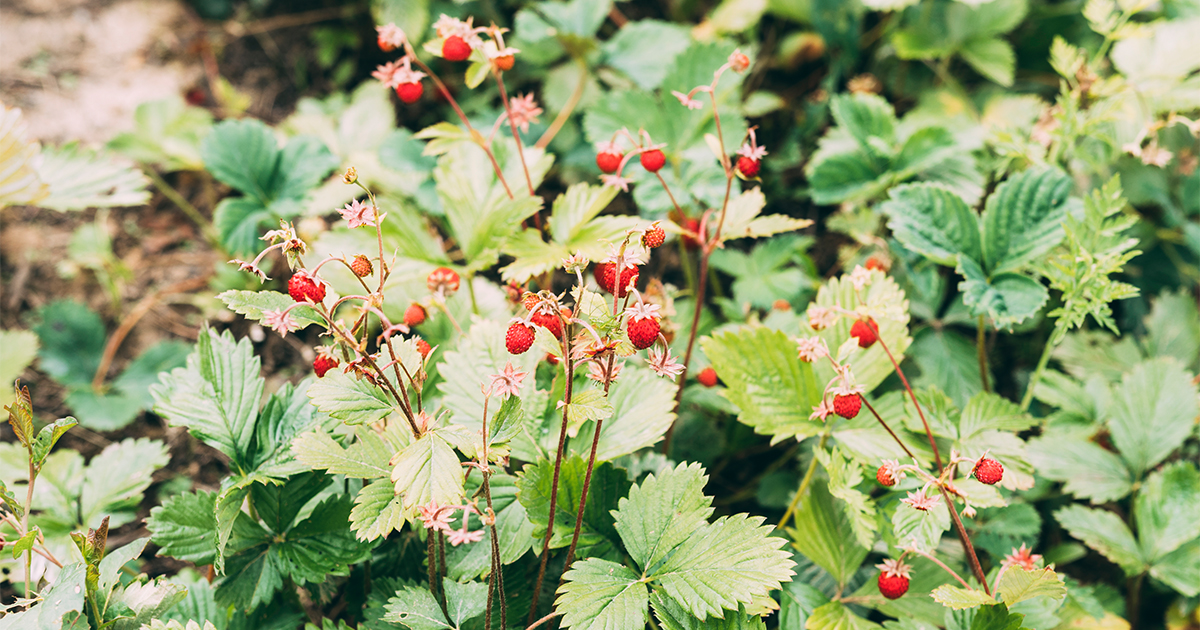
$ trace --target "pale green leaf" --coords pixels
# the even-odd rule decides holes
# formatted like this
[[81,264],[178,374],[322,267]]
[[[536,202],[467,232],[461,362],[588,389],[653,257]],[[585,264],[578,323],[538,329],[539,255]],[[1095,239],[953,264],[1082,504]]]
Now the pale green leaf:
[[649,600],[647,586],[641,577],[625,566],[597,558],[589,558],[574,563],[563,576],[563,584],[558,588],[555,609],[565,612],[562,621],[564,626],[573,630],[612,630],[628,628],[641,628],[646,625]]
[[440,505],[459,504],[463,497],[463,469],[455,452],[438,429],[426,433],[418,440],[407,446],[397,455],[390,479],[395,483],[395,492],[403,497],[403,506],[407,511],[435,500]]
[[1018,270],[1047,252],[1064,238],[1062,222],[1066,214],[1068,196],[1071,190],[1071,181],[1067,174],[1055,168],[1031,168],[1013,176],[998,186],[988,198],[981,220],[983,226],[982,261],[991,276],[1000,272]]
[[40,145],[27,137],[28,124],[22,119],[22,113],[20,109],[0,105],[0,209],[12,205],[28,205],[37,203],[49,193],[49,187],[40,180],[34,163],[40,151]]
[[987,277],[976,261],[960,255],[958,261],[957,272],[965,278],[959,285],[964,303],[971,308],[972,315],[983,315],[991,319],[997,328],[1010,328],[1036,315],[1049,299],[1048,291],[1037,280],[1015,273],[1002,273]]
[[803,498],[796,512],[794,529],[789,530],[792,540],[792,546],[810,560],[830,573],[839,584],[847,584],[867,555],[869,548],[860,544],[850,522],[850,518],[832,496],[825,483],[817,481],[810,486],[809,495]]
[[6,615],[0,619],[0,630],[59,630],[63,625],[64,618],[69,612],[83,612],[87,591],[85,587],[86,569],[84,564],[76,562],[65,565],[52,585],[41,594],[42,602],[22,612]]
[[401,624],[412,630],[440,630],[454,628],[447,621],[437,601],[426,587],[405,586],[389,599],[385,607],[387,611],[383,617],[384,621]]
[[950,609],[959,610],[973,608],[983,605],[990,605],[996,603],[994,598],[988,596],[981,591],[975,590],[969,590],[950,584],[943,584],[932,591],[931,595],[934,600]]
[[129,161],[103,152],[93,152],[74,142],[60,147],[43,147],[41,154],[41,163],[37,167],[39,178],[49,186],[49,195],[39,200],[36,205],[61,211],[78,210],[95,207],[141,206],[149,200],[149,179]]
[[1016,58],[1012,46],[1006,41],[997,37],[980,37],[971,39],[964,43],[959,52],[962,57],[969,65],[986,78],[1002,86],[1011,86],[1013,82]]
[[1087,508],[1077,505],[1071,505],[1055,512],[1055,518],[1070,534],[1121,567],[1128,576],[1138,575],[1147,569],[1147,565],[1139,546],[1126,524],[1116,514],[1104,510]]
[[833,601],[818,607],[810,614],[804,627],[808,630],[876,630],[882,627],[878,624],[862,618],[855,614],[839,601]]
[[319,315],[314,307],[307,305],[299,305],[292,307],[295,302],[290,296],[280,292],[263,290],[259,291],[249,291],[229,290],[215,296],[226,304],[229,309],[254,321],[262,322],[266,310],[282,311],[292,306],[288,314],[303,328],[311,324],[325,325],[325,320]]
[[356,496],[355,504],[350,513],[350,528],[355,532],[357,540],[370,541],[387,536],[393,531],[399,531],[405,522],[406,514],[401,497],[395,493],[395,485],[388,479],[377,479],[361,489]]
[[553,203],[551,216],[547,221],[550,233],[554,241],[563,244],[570,243],[586,225],[609,205],[619,192],[617,188],[612,186],[598,186],[582,182],[570,186],[565,193],[558,196]]
[[[656,444],[675,420],[674,405],[675,385],[668,380],[654,375],[649,369],[627,364],[622,370],[620,379],[611,386],[608,396],[608,403],[612,408],[611,416],[605,420],[601,429],[596,455],[597,461],[609,461]],[[586,421],[570,444],[573,450],[590,450],[595,423]]]
[[1200,311],[1194,298],[1181,288],[1178,292],[1162,292],[1153,303],[1150,315],[1145,318],[1147,332],[1146,349],[1149,356],[1173,356],[1186,366],[1195,364],[1197,357],[1200,353]]
[[640,484],[630,489],[628,497],[620,499],[618,510],[614,514],[616,528],[630,555],[637,564],[648,569],[653,568],[676,547],[706,523],[713,510],[710,497],[704,496],[703,489],[708,479],[700,464],[681,464],[656,476],[652,473]]
[[950,528],[951,522],[949,512],[944,502],[940,501],[931,510],[918,510],[907,504],[898,504],[892,518],[894,540],[898,546],[913,545],[927,552],[935,550],[938,546],[942,536]]
[[1195,430],[1195,420],[1200,411],[1197,388],[1192,378],[1176,360],[1169,358],[1161,358],[1140,363],[1124,376],[1120,385],[1113,390],[1113,398],[1107,414],[1113,442],[1133,473],[1139,476],[1160,462],[1181,445]]
[[1190,540],[1200,537],[1200,473],[1193,464],[1182,460],[1166,466],[1147,477],[1136,498],[1134,511],[1138,534],[1144,558],[1152,564]]
[[1019,406],[996,394],[984,391],[972,397],[963,409],[959,419],[959,437],[965,440],[985,430],[1015,431],[1020,432],[1038,424],[1038,420],[1020,410]]
[[834,446],[829,452],[819,448],[814,454],[829,476],[828,488],[832,496],[839,502],[843,513],[849,521],[859,545],[866,548],[872,548],[875,538],[875,533],[878,525],[874,506],[869,497],[855,488],[863,481],[862,469],[859,463],[846,457],[838,446]]
[[380,387],[371,383],[365,379],[348,375],[341,370],[333,369],[310,386],[307,392],[313,403],[320,411],[347,424],[355,425],[370,424],[386,417],[392,412],[401,413],[391,402],[387,393]]
[[168,463],[169,457],[167,446],[161,441],[144,438],[128,438],[122,441],[110,444],[91,460],[88,465],[89,474],[85,478],[81,489],[78,508],[81,524],[95,524],[115,506],[140,500],[144,491],[150,486],[154,472]]
[[809,226],[812,222],[808,220],[796,219],[780,215],[759,216],[766,203],[766,199],[760,188],[756,187],[745,191],[730,200],[727,206],[721,233],[722,242],[743,238],[758,238],[775,234],[780,232],[797,230]]
[[372,429],[360,427],[355,430],[355,441],[344,448],[333,439],[330,434],[321,429],[303,433],[292,441],[292,450],[296,460],[311,468],[325,470],[330,474],[337,474],[366,479],[389,476],[391,472],[390,459],[397,450],[397,446],[406,446],[410,440],[408,430],[397,430],[394,424],[388,428],[387,436],[390,441]]
[[1000,597],[1006,605],[1010,607],[1019,602],[1041,596],[1045,596],[1051,599],[1063,599],[1067,593],[1067,589],[1062,577],[1052,569],[1048,568],[1028,570],[1018,566],[1008,567],[1001,579],[997,590]]
[[200,143],[212,127],[212,114],[204,108],[187,105],[180,96],[139,103],[134,113],[135,131],[118,134],[107,144],[108,148],[140,163],[151,164],[167,172],[182,170],[200,171],[204,167],[199,150]]
[[653,19],[641,19],[629,23],[604,42],[602,47],[607,65],[619,70],[645,90],[653,90],[662,82],[675,58],[691,44],[689,30],[682,25]]
[[191,562],[199,566],[210,564],[214,561],[216,552],[216,520],[214,514],[217,493],[200,491],[182,493],[174,496],[152,509],[145,525],[152,535],[152,540],[160,549],[159,554]]
[[1132,489],[1133,478],[1123,461],[1115,454],[1091,442],[1072,437],[1052,436],[1031,439],[1028,443],[1029,458],[1037,467],[1038,474],[1051,480],[1064,482],[1063,490],[1096,504],[1117,500],[1128,494]]
[[[534,352],[513,356],[507,352],[504,342],[507,324],[496,321],[474,318],[465,336],[460,337],[457,346],[447,352],[438,370],[444,380],[436,385],[443,396],[442,404],[452,412],[451,421],[478,433],[482,428],[483,406],[484,397],[480,387],[491,382],[491,375],[499,374],[510,361],[519,371],[532,373],[540,357]],[[525,398],[535,389],[534,378],[527,378],[522,385],[519,396]]]
[[38,347],[38,336],[32,332],[24,330],[0,330],[0,407],[8,406],[15,400],[12,384],[24,371],[37,355]]

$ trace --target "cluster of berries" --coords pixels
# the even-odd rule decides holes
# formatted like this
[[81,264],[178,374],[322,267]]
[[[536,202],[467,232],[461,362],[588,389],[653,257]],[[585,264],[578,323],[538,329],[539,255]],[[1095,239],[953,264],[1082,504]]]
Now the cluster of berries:
[[[467,61],[475,50],[479,50],[497,71],[507,71],[513,68],[518,50],[504,45],[503,34],[507,30],[496,26],[474,27],[471,18],[464,21],[443,14],[433,26],[441,40],[441,56],[449,62]],[[393,23],[377,27],[377,44],[385,52],[401,49],[406,52],[401,59],[379,66],[372,76],[395,90],[402,103],[411,104],[419,100],[424,92],[423,79],[427,74],[412,69],[411,65],[416,59],[413,49],[404,32]],[[485,42],[479,34],[487,34],[491,39]]]

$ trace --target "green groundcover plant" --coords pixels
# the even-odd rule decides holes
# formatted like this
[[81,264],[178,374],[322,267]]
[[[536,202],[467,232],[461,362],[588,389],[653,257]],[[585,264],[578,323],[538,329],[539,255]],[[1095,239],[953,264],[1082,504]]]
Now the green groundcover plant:
[[[85,425],[124,425],[144,407],[217,452],[229,468],[218,489],[162,492],[138,539],[109,549],[108,530],[132,521],[168,451],[162,441],[126,438],[91,458],[54,446],[75,418],[37,427],[29,391],[18,384],[7,412],[16,441],[0,445],[5,579],[18,598],[5,606],[0,629],[490,628],[912,630],[1125,629],[1150,617],[1171,628],[1195,627],[1200,586],[1199,319],[1193,283],[1145,299],[1132,265],[1151,248],[1177,258],[1181,276],[1195,281],[1200,182],[1196,167],[1197,60],[1195,8],[1095,1],[1071,10],[1100,40],[1092,53],[1059,37],[1047,46],[1058,94],[1053,103],[993,90],[970,96],[948,70],[955,59],[994,85],[1014,85],[1017,60],[1009,35],[1031,9],[1017,0],[783,4],[723,2],[693,36],[664,21],[641,20],[596,43],[611,4],[542,2],[515,14],[515,33],[442,14],[421,44],[426,18],[403,12],[377,29],[377,46],[392,57],[353,96],[303,104],[278,132],[255,120],[212,120],[167,107],[145,109],[143,122],[169,136],[168,114],[183,121],[180,145],[141,130],[113,144],[142,163],[204,169],[234,192],[216,207],[210,238],[233,258],[217,299],[256,326],[311,342],[311,372],[270,389],[250,338],[206,327],[184,362],[175,348],[144,354],[108,390],[93,365],[67,362],[56,322],[85,320],[90,349],[101,350],[104,325],[81,306],[58,302],[41,311],[42,370],[63,384]],[[865,76],[809,105],[830,117],[806,132],[816,146],[804,162],[747,119],[773,107],[743,92],[756,60],[729,40],[737,11],[810,20],[847,58],[830,66],[829,88],[840,86],[868,8],[892,61],[923,62],[943,88],[902,115]],[[768,210],[773,155],[805,176],[804,198],[840,206],[823,224],[842,235],[835,269],[821,278],[810,255],[812,221]],[[550,70],[544,95],[568,113],[545,128],[534,94],[509,95],[505,78],[525,58]],[[713,448],[775,453],[731,499],[711,486],[725,463]],[[444,98],[454,116],[413,133],[396,128],[388,92],[405,108],[429,95]],[[146,549],[191,568],[163,577],[140,573]],[[616,86],[597,98],[590,78],[598,45]],[[456,95],[425,60],[465,71]],[[989,351],[1000,346],[1030,366],[1004,371]],[[334,228],[311,231],[304,221],[340,206]],[[1163,211],[1152,226],[1129,206],[1151,198]],[[1112,305],[1140,303],[1133,325]],[[562,73],[581,78],[566,96]],[[578,125],[569,112],[587,97]]]

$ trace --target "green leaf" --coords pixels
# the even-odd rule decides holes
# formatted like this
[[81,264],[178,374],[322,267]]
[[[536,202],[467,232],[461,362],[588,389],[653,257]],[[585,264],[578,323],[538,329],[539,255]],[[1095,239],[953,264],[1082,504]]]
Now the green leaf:
[[1067,589],[1062,577],[1052,569],[1048,568],[1029,570],[1016,566],[1008,568],[1001,578],[997,590],[999,595],[1005,605],[1010,606],[1023,601],[1042,596],[1057,600],[1066,597]]
[[185,170],[199,171],[204,167],[199,150],[200,142],[212,128],[212,115],[207,109],[187,105],[182,98],[177,96],[138,104],[134,114],[135,131],[119,134],[107,143],[107,148],[143,164],[150,164],[166,172]]
[[760,188],[755,187],[744,191],[728,203],[721,233],[722,243],[741,238],[759,238],[783,232],[797,230],[811,225],[812,221],[777,215],[759,216],[766,203],[766,199]]
[[172,497],[159,506],[153,508],[146,522],[147,529],[151,532],[153,542],[160,548],[159,554],[194,563],[198,566],[214,563],[216,553],[216,520],[214,514],[217,494],[213,492],[198,491],[181,493]]
[[108,550],[99,564],[99,586],[102,591],[106,591],[119,583],[117,577],[123,566],[141,556],[150,538],[145,537],[135,540],[119,548]]
[[40,532],[39,528],[34,524],[26,534],[20,537],[14,543],[7,543],[12,545],[11,554],[12,559],[16,559],[23,554],[31,550]]
[[959,52],[965,62],[986,78],[1005,87],[1011,86],[1013,82],[1016,58],[1012,47],[1008,42],[997,37],[979,37],[966,41]]
[[902,244],[935,262],[947,266],[955,265],[960,253],[974,260],[982,260],[979,222],[971,208],[956,194],[941,184],[916,183],[899,186],[890,191],[888,200],[879,205],[879,209],[889,217],[888,227]]
[[397,450],[397,443],[403,447],[410,441],[408,432],[399,430],[394,423],[389,425],[386,436],[366,427],[356,427],[354,442],[344,448],[334,440],[330,434],[321,429],[301,434],[292,441],[292,450],[297,460],[310,468],[326,470],[330,474],[338,474],[356,478],[371,479],[391,476],[390,458]]
[[959,284],[964,303],[971,308],[972,315],[983,315],[991,318],[998,328],[1010,328],[1037,314],[1049,298],[1048,291],[1038,281],[1016,273],[1000,273],[989,277],[985,276],[981,267],[974,260],[959,255],[957,270],[965,279]]
[[932,591],[931,595],[934,600],[948,608],[956,610],[968,609],[986,605],[991,605],[995,603],[995,599],[977,590],[969,590],[949,584],[943,584]]
[[39,178],[49,186],[49,195],[36,202],[37,206],[62,211],[82,210],[90,208],[140,206],[148,202],[150,198],[148,178],[129,161],[102,151],[93,151],[84,147],[76,141],[59,147],[43,147],[41,154],[41,164],[37,167]]
[[394,484],[387,478],[376,480],[363,487],[355,497],[355,504],[350,513],[350,527],[355,533],[358,539],[364,541],[372,541],[378,538],[387,536],[393,531],[399,531],[405,522],[407,513],[404,508],[401,496],[395,493]]
[[1117,455],[1091,442],[1064,436],[1050,436],[1031,439],[1027,446],[1030,459],[1037,467],[1038,474],[1050,480],[1064,482],[1063,490],[1080,498],[1088,499],[1094,504],[1104,503],[1117,500],[1127,495],[1132,490],[1133,478],[1129,470]]
[[[627,495],[632,485],[625,472],[606,462],[595,464],[584,512],[579,543],[579,548],[599,547],[598,551],[587,555],[599,555],[608,546],[615,546],[618,536],[611,511],[618,507],[620,498]],[[572,538],[587,465],[586,460],[576,454],[564,459],[561,465],[553,534],[550,543],[551,548],[566,547]],[[553,461],[541,460],[536,464],[527,464],[517,481],[518,499],[527,511],[527,517],[534,526],[534,536],[542,540],[549,523],[549,509],[553,478]]]
[[1066,215],[1068,198],[1071,188],[1071,181],[1067,174],[1056,168],[1031,168],[1013,176],[998,186],[993,194],[989,196],[981,219],[984,237],[982,245],[984,265],[994,277],[999,272],[1019,270],[1051,249],[1063,238],[1062,220]]
[[137,630],[154,620],[160,618],[185,598],[187,594],[187,588],[182,585],[166,581],[162,576],[147,582],[135,581],[126,586],[115,589],[109,600],[109,610],[117,609],[128,610],[109,627],[114,630]]
[[969,630],[1022,630],[1025,614],[1010,613],[1004,603],[999,603],[981,608],[976,613],[970,623]]
[[691,38],[687,28],[673,23],[650,19],[643,19],[628,23],[627,28],[621,28],[602,45],[606,64],[622,72],[644,90],[653,90],[662,82],[675,58],[690,46]]
[[166,465],[169,460],[168,448],[163,442],[144,438],[128,438],[122,441],[110,444],[90,461],[80,491],[78,508],[80,526],[98,522],[104,514],[109,513],[118,507],[135,506],[139,504],[145,490],[151,485],[153,472]]
[[907,354],[920,369],[920,374],[915,378],[909,376],[915,388],[936,387],[944,392],[958,405],[965,405],[970,398],[982,391],[982,381],[979,376],[979,367],[977,351],[974,341],[952,330],[936,330],[931,327],[917,331]]
[[[512,564],[521,558],[535,543],[534,532],[535,526],[527,517],[526,509],[517,499],[517,478],[505,474],[492,474],[489,482],[496,519],[500,556],[503,564]],[[488,575],[491,570],[491,544],[492,528],[483,526],[476,515],[470,515],[470,529],[483,529],[484,537],[480,542],[447,549],[448,573],[455,579],[472,579]],[[467,480],[467,496],[473,496],[481,484],[477,474]]]
[[[1200,310],[1192,297],[1182,290],[1174,293],[1165,291],[1156,298],[1150,313],[1145,320],[1147,332],[1146,349],[1149,356],[1173,356],[1186,366],[1193,365],[1200,354]],[[4,333],[0,332],[0,339]]]
[[273,181],[279,157],[276,139],[269,128],[261,122],[253,119],[240,120],[226,120],[214,126],[212,131],[201,144],[201,153],[206,169],[218,180],[260,201],[259,205],[264,206],[272,199],[274,191]]
[[259,236],[262,228],[269,223],[274,216],[256,197],[227,197],[219,202],[213,213],[213,224],[221,237],[222,244],[232,253],[249,257],[260,245]]
[[[264,311],[272,310],[281,311],[290,307],[295,303],[291,297],[283,293],[265,290],[253,291],[229,290],[215,296],[226,304],[229,309],[254,321],[262,322],[264,315]],[[306,327],[311,324],[325,325],[325,320],[319,315],[314,307],[307,305],[297,305],[288,312],[302,328]]]
[[1178,362],[1170,358],[1160,358],[1140,363],[1124,376],[1120,385],[1114,388],[1112,402],[1108,410],[1108,423],[1114,444],[1133,473],[1138,477],[1160,462],[1179,447],[1195,429],[1195,419],[1200,412],[1197,387],[1189,375]]
[[881,628],[880,625],[862,618],[852,612],[840,601],[833,601],[818,607],[810,614],[805,625],[806,630],[875,630]]
[[874,164],[862,152],[836,152],[832,147],[834,143],[826,143],[824,138],[819,148],[813,155],[806,169],[806,174],[811,187],[811,193],[814,203],[825,205],[870,198],[882,193],[892,181],[884,166]]
[[1149,571],[1152,576],[1168,585],[1187,597],[1195,597],[1200,591],[1200,564],[1194,560],[1200,553],[1200,539],[1194,539],[1168,554],[1155,561]]
[[863,481],[862,469],[859,463],[846,457],[839,447],[835,446],[829,452],[819,448],[814,454],[829,476],[828,488],[832,496],[840,503],[843,513],[848,519],[855,536],[860,546],[870,549],[873,545],[878,525],[874,506],[869,497],[855,488]]
[[449,619],[452,624],[458,627],[464,626],[467,622],[485,613],[488,597],[488,584],[481,582],[458,583],[448,578],[443,578],[443,592],[446,596]]
[[677,467],[667,470],[656,477],[652,472],[641,484],[631,487],[628,497],[620,499],[618,510],[614,513],[615,527],[632,559],[639,565],[648,569],[654,567],[674,549],[707,522],[713,511],[711,498],[704,495],[703,489],[708,479],[700,465],[680,463]]
[[42,427],[33,442],[32,459],[36,466],[40,467],[58,440],[70,429],[79,423],[72,417],[57,419],[52,423]]
[[427,588],[411,586],[406,586],[389,599],[386,608],[387,612],[382,620],[404,625],[412,630],[440,630],[452,628],[447,622],[437,601]]
[[753,427],[757,433],[771,435],[773,443],[792,437],[801,438],[814,435],[822,429],[819,421],[809,420],[812,408],[819,402],[822,390],[810,364],[797,360],[797,345],[784,333],[763,327],[744,327],[722,332],[701,340],[702,349],[726,384],[722,395],[739,408],[739,421]]
[[577,429],[583,422],[606,419],[612,416],[612,406],[607,402],[607,398],[603,389],[589,389],[575,394],[569,404],[563,403],[566,410],[569,426]]
[[38,337],[34,332],[23,330],[0,330],[0,407],[9,405],[14,402],[15,398],[10,386],[24,371],[38,354]]
[[763,525],[764,517],[739,514],[722,518],[697,530],[687,537],[654,573],[654,578],[670,596],[698,617],[714,616],[723,617],[722,608],[736,610],[739,604],[749,604],[757,597],[765,596],[791,578],[793,564],[788,553],[779,549],[787,542],[782,538],[770,536],[773,526]]
[[99,366],[106,342],[106,334],[103,323],[98,315],[81,303],[71,300],[56,300],[39,309],[36,318],[38,322],[32,329],[40,338],[39,368],[61,384],[69,386],[75,385],[89,386]]
[[26,610],[18,613],[5,615],[0,621],[0,630],[60,630],[63,626],[63,620],[70,612],[83,612],[86,592],[85,583],[86,568],[84,564],[76,562],[68,564],[64,567],[55,581],[41,596],[41,602]]
[[960,416],[958,433],[961,439],[966,439],[988,430],[1013,431],[1020,432],[1038,424],[1038,420],[1020,410],[1019,406],[996,394],[984,391],[972,397],[964,408]]
[[391,402],[387,393],[380,387],[371,383],[365,379],[348,375],[340,370],[330,370],[325,376],[317,380],[308,390],[308,395],[317,409],[344,423],[352,425],[367,425],[387,417],[392,412],[401,413]]
[[220,335],[211,329],[200,333],[196,351],[187,357],[187,366],[161,375],[159,384],[150,389],[155,402],[154,410],[174,426],[186,426],[192,434],[229,456],[236,466],[247,466],[250,458],[249,448],[253,439],[258,404],[262,394],[263,380],[259,375],[260,365],[248,338],[236,343],[228,331]]
[[894,537],[897,546],[907,546],[911,544],[927,552],[937,548],[942,536],[950,527],[950,514],[944,502],[939,502],[936,506],[929,510],[918,510],[906,504],[898,504],[892,518]]
[[564,611],[562,625],[573,630],[600,630],[622,628],[640,628],[646,625],[649,599],[647,586],[641,577],[625,566],[597,558],[588,558],[573,563],[570,570],[564,573],[555,604],[556,610]]
[[833,97],[830,101],[830,111],[839,128],[849,134],[862,148],[871,150],[875,144],[871,139],[875,138],[890,143],[896,139],[896,120],[893,108],[884,98],[873,94],[841,94]]
[[1136,498],[1134,512],[1143,557],[1152,564],[1187,542],[1200,536],[1200,473],[1195,466],[1185,461],[1179,461],[1168,465],[1148,476]]
[[735,613],[726,613],[724,619],[712,617],[702,620],[694,616],[677,602],[660,591],[656,590],[650,594],[650,601],[656,617],[663,628],[667,630],[765,630],[766,627],[762,617],[758,615],[747,614],[743,606]]
[[847,514],[835,501],[824,482],[816,481],[810,487],[809,496],[804,498],[796,512],[794,529],[789,530],[794,548],[818,566],[827,571],[841,585],[848,583],[870,550],[860,544]]
[[463,497],[463,469],[455,452],[445,438],[442,429],[424,433],[419,439],[405,447],[397,456],[390,478],[395,484],[395,492],[401,496],[404,508],[409,511],[435,500],[439,505],[459,504]]
[[592,219],[601,213],[616,197],[619,190],[612,186],[596,186],[582,182],[570,186],[565,193],[558,196],[553,203],[551,216],[547,222],[552,239],[556,242],[564,244],[571,243]]
[[[668,380],[657,376],[643,367],[627,364],[621,372],[621,379],[612,385],[608,395],[608,404],[611,408],[611,416],[603,421],[596,454],[597,461],[610,461],[658,443],[675,418],[674,407],[675,385]],[[596,423],[588,421],[582,425],[576,438],[571,441],[570,447],[581,454],[590,450],[591,438]]]
[[1147,565],[1140,548],[1129,529],[1116,514],[1104,510],[1087,508],[1077,505],[1071,505],[1055,512],[1055,518],[1070,534],[1118,565],[1124,570],[1127,576],[1137,575],[1146,570]]
[[[443,396],[443,405],[452,411],[451,421],[476,433],[482,430],[483,404],[484,397],[480,387],[490,382],[490,376],[501,372],[507,363],[511,363],[520,371],[533,373],[540,357],[532,351],[515,357],[507,352],[504,341],[507,324],[492,320],[474,319],[466,335],[459,338],[457,346],[446,353],[438,371],[444,380],[436,385]],[[519,395],[523,399],[530,395],[535,388],[534,379],[530,378],[524,382]]]

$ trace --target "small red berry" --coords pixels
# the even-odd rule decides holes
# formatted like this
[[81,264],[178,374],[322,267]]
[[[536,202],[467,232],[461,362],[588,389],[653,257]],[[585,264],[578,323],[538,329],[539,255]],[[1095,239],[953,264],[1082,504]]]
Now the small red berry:
[[882,485],[890,487],[895,485],[896,481],[889,469],[887,465],[881,465],[877,471],[876,476],[877,481]]
[[897,599],[903,596],[908,590],[910,581],[908,577],[897,575],[887,575],[881,572],[878,579],[878,587],[882,595],[887,598],[893,600]]
[[987,457],[982,457],[975,465],[972,471],[977,480],[984,484],[991,485],[998,483],[1002,479],[1004,470],[1002,465],[997,461]]
[[597,166],[602,172],[610,174],[616,172],[624,156],[620,153],[608,151],[602,151],[597,154],[596,159]]
[[718,376],[714,369],[710,366],[705,368],[698,374],[697,379],[703,386],[711,388],[715,386],[718,380]]
[[640,153],[640,160],[641,164],[648,172],[658,172],[665,164],[665,155],[661,150],[655,149]]
[[408,104],[414,103],[422,97],[424,90],[423,83],[419,81],[408,83],[401,83],[396,88],[397,95],[402,102]]
[[736,165],[737,170],[746,178],[751,179],[757,176],[759,172],[761,164],[761,160],[757,160],[744,156],[739,156]]
[[650,316],[639,320],[630,319],[627,324],[627,331],[630,342],[636,348],[640,350],[651,347],[657,339],[661,329],[659,321]]
[[315,373],[319,378],[324,376],[329,370],[338,366],[339,364],[337,360],[330,356],[318,354],[313,363],[313,369]]
[[887,268],[881,260],[873,256],[868,258],[864,266],[869,270],[878,270],[886,273]]
[[[686,249],[693,251],[699,248],[702,244],[698,238],[700,229],[700,220],[693,218],[684,218],[682,226],[686,231],[681,238]],[[697,237],[692,236],[693,232]]]
[[293,274],[288,282],[288,292],[294,301],[299,302],[304,302],[309,288],[312,282],[307,276],[299,274]]
[[862,348],[868,348],[874,344],[878,338],[876,332],[879,328],[873,318],[869,318],[866,320],[858,320],[853,323],[850,330],[850,336],[858,339],[858,345]]
[[515,59],[514,59],[513,55],[505,55],[492,59],[492,62],[499,71],[507,71],[513,68]]
[[407,326],[414,327],[419,325],[424,322],[427,316],[427,312],[425,308],[419,304],[414,302],[406,310],[404,314],[404,321]]
[[634,266],[627,266],[622,269],[619,287],[616,278],[616,263],[610,262],[598,265],[595,270],[595,274],[598,285],[606,292],[612,294],[619,290],[618,297],[625,297],[628,293],[628,287],[632,284],[636,284],[639,274],[638,268]]
[[848,395],[835,395],[833,401],[834,412],[838,415],[844,418],[849,419],[856,417],[860,410],[862,405],[862,398],[857,394],[852,394]]
[[782,299],[778,299],[773,302],[773,309],[781,311],[790,311],[792,307],[790,303],[786,300]]
[[544,327],[556,338],[562,338],[562,323],[557,315],[540,311],[532,314],[529,319],[535,325]]
[[547,353],[545,357],[545,361],[549,363],[549,364],[553,366],[557,366],[560,361],[558,357],[552,353]]
[[354,257],[350,264],[350,268],[355,275],[360,278],[367,277],[373,273],[373,266],[369,259],[365,256],[360,254]]
[[510,354],[519,355],[529,350],[533,343],[535,336],[535,329],[530,325],[522,321],[514,321],[507,330],[505,342],[506,348]]
[[521,298],[521,302],[526,309],[526,310],[531,311],[536,307],[540,300],[538,296],[531,292],[525,292]]
[[468,59],[471,53],[471,48],[463,38],[456,35],[452,35],[444,40],[442,48],[442,56],[449,61],[462,61]]
[[422,358],[426,358],[429,354],[431,350],[430,344],[420,337],[416,337],[416,345],[419,353],[421,354]]
[[661,226],[656,223],[649,228],[643,233],[642,242],[645,247],[652,249],[659,247],[665,242],[665,232]]
[[431,292],[443,291],[447,295],[452,294],[457,291],[460,285],[460,278],[457,272],[445,267],[439,267],[429,274],[427,278],[427,286]]

